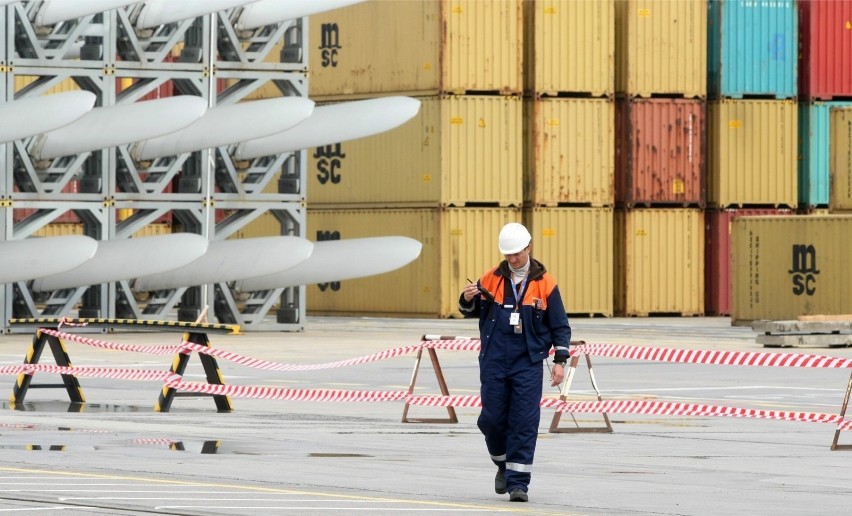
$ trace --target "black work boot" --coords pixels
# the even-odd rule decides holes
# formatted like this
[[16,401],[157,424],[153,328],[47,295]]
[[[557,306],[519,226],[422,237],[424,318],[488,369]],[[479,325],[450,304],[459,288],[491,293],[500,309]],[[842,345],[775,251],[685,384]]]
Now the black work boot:
[[510,496],[510,502],[528,502],[528,497],[527,492],[519,488],[511,489]]
[[499,467],[495,477],[494,483],[495,481],[495,492],[498,494],[503,494],[507,493],[507,486],[505,476],[505,470],[499,469]]

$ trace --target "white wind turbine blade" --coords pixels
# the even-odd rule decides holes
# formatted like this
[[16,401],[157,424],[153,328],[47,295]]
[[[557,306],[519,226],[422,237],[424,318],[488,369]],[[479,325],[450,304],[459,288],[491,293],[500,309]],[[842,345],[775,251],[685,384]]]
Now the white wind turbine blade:
[[250,30],[318,13],[336,9],[362,2],[365,0],[261,0],[243,8],[234,25],[237,30]]
[[42,276],[62,273],[70,270],[82,264],[94,256],[98,246],[97,240],[84,236],[63,236],[59,237],[32,238],[23,240],[0,241],[0,284],[27,280]]
[[210,242],[206,254],[183,267],[159,274],[139,277],[134,280],[133,287],[135,291],[152,291],[231,281],[261,275],[271,274],[293,267],[307,259],[311,254],[314,246],[309,240],[293,236],[281,236]]
[[50,95],[31,97],[0,104],[0,143],[37,135],[63,127],[80,118],[92,109],[97,97],[92,93],[85,91],[69,91]]
[[51,159],[143,140],[171,133],[187,126],[202,116],[207,108],[205,99],[194,96],[177,96],[172,97],[93,109],[75,121],[63,127],[40,136],[31,153],[36,160]]
[[35,15],[34,24],[41,26],[50,26],[62,21],[72,20],[84,16],[104,12],[138,2],[139,0],[44,0]]
[[338,103],[316,107],[310,117],[292,129],[268,137],[246,141],[238,146],[234,155],[237,160],[249,160],[254,158],[326,145],[360,138],[380,133],[398,127],[415,116],[420,109],[420,101],[410,97],[393,96],[373,99]]
[[135,22],[135,26],[139,29],[146,29],[197,17],[203,15],[248,4],[258,0],[146,0]]
[[203,255],[207,248],[209,242],[200,235],[183,233],[117,240],[99,241],[95,255],[90,259],[79,266],[61,274],[51,275],[35,279],[32,284],[33,291],[37,292],[79,287],[129,279],[139,276],[163,272],[181,267]]
[[246,292],[313,284],[371,276],[395,270],[409,263],[418,257],[422,249],[422,243],[408,237],[392,236],[390,237],[375,237],[315,242],[312,255],[304,262],[290,269],[278,273],[256,277],[236,282],[236,289]]
[[289,129],[309,117],[314,108],[314,102],[303,98],[289,97],[251,101],[211,108],[200,118],[185,128],[171,134],[147,140],[136,144],[131,151],[131,155],[138,161],[150,160],[158,157],[167,156],[217,147],[277,133]]

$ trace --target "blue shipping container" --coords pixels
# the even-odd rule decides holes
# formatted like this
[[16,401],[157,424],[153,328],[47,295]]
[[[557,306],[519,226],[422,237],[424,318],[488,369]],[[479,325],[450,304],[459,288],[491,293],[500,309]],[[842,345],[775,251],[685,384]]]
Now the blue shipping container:
[[777,99],[793,98],[797,96],[798,25],[798,13],[794,0],[718,0],[709,2],[708,25],[708,68],[709,94],[714,98],[742,98],[746,96],[771,96]]
[[852,107],[852,101],[839,101],[837,102],[812,102],[799,104],[799,139],[798,182],[799,201],[800,205],[809,207],[828,206],[829,202],[830,166],[830,109],[840,107]]

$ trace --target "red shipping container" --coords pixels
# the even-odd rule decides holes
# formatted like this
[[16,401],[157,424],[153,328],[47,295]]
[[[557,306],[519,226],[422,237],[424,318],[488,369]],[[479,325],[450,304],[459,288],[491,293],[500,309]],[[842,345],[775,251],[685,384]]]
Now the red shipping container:
[[730,315],[732,302],[731,267],[732,256],[731,251],[731,228],[733,220],[741,216],[772,215],[784,215],[793,213],[789,210],[771,208],[759,209],[747,209],[713,210],[705,211],[705,310],[708,315]]
[[801,98],[826,100],[839,97],[852,97],[852,0],[799,0],[800,57],[799,68],[799,93]]
[[660,205],[704,206],[706,197],[705,182],[705,162],[706,104],[704,100],[686,99],[631,99],[624,98],[616,100],[616,201],[625,206],[644,205],[649,206]]

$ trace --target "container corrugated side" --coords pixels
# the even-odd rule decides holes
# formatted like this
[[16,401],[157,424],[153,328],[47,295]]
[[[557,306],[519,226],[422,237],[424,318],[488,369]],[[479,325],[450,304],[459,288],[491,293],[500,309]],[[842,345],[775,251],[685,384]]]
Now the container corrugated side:
[[612,316],[614,312],[614,293],[613,208],[532,208],[524,212],[525,221],[533,237],[532,255],[543,263],[559,285],[566,311],[570,314],[599,315]]
[[789,210],[768,208],[764,209],[711,210],[705,211],[705,310],[708,315],[731,315],[731,282],[731,244],[732,222],[739,216],[756,216],[790,214]]
[[785,206],[795,208],[798,201],[797,175],[798,143],[797,107],[794,102],[785,100],[725,100],[708,102],[708,204],[720,208],[749,205]]
[[832,109],[830,117],[831,127],[831,165],[830,169],[831,187],[831,196],[830,209],[835,210],[852,210],[852,107],[842,109]]
[[606,99],[542,98],[524,100],[524,135],[526,139],[524,158],[524,201],[539,206],[556,206],[560,204],[578,203],[600,206],[612,205],[614,201],[614,175],[615,171],[614,152],[614,102]]
[[797,97],[798,29],[798,11],[793,0],[754,1],[728,0],[709,1],[708,38],[708,66],[709,94],[715,98],[721,97],[740,98],[749,95],[766,95],[780,99]]
[[480,0],[425,1],[372,0],[347,7],[309,16],[309,97],[314,98],[406,92],[418,94],[457,93],[480,91],[493,91],[505,94],[518,94],[522,92],[523,25],[521,0]]
[[652,314],[702,315],[704,311],[704,212],[696,209],[655,209],[617,210],[615,216],[615,313],[631,316],[645,316]]
[[686,97],[705,97],[707,92],[707,0],[626,0],[616,2],[616,61],[615,76],[616,92],[632,96],[649,97],[655,94],[680,94]]
[[732,320],[739,322],[759,320],[791,320],[803,315],[839,315],[852,313],[852,270],[849,266],[849,258],[852,254],[852,216],[831,216],[743,217],[734,221],[732,273],[733,277]]
[[526,66],[524,70],[525,89],[531,96],[552,95],[562,92],[588,93],[595,97],[611,95],[614,91],[615,41],[615,27],[614,0],[531,0],[524,2],[524,49]]
[[831,138],[830,112],[835,108],[844,107],[852,107],[852,102],[833,101],[829,102],[816,101],[799,103],[799,125],[798,195],[799,203],[804,206],[811,207],[825,206],[829,204],[830,194],[830,181],[829,174],[830,162],[829,145]]
[[852,97],[852,55],[852,3],[847,0],[798,1],[800,26],[800,52],[799,93],[802,98],[827,100],[837,97]]
[[307,287],[307,311],[314,313],[340,313],[370,315],[413,315],[447,317],[462,317],[458,310],[458,298],[467,278],[476,279],[502,259],[497,246],[498,233],[505,223],[521,221],[521,209],[475,208],[454,208],[448,209],[366,210],[307,210],[307,236],[309,240],[327,239],[331,235],[341,239],[380,236],[408,236],[423,243],[421,255],[413,262],[395,271],[366,278]]
[[521,206],[523,198],[523,173],[522,102],[519,96],[482,96],[421,97],[421,109],[414,119],[393,130],[374,136],[308,150],[307,181],[306,195],[310,205],[335,205],[358,204],[376,207],[386,207],[407,205],[458,206],[474,203],[504,206]]
[[674,204],[703,206],[705,202],[705,156],[706,108],[704,100],[682,99],[631,99],[619,98],[616,105],[617,156],[616,201],[629,206],[635,205]]

